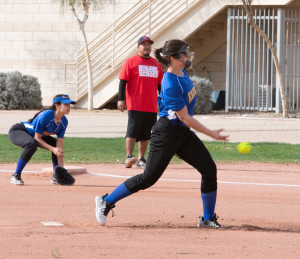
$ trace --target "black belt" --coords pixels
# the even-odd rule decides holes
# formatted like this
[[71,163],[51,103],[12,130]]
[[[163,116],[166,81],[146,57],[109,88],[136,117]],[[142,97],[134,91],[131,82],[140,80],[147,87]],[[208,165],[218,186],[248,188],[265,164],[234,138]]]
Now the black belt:
[[188,128],[187,127],[182,121],[173,119],[174,120],[170,120],[166,117],[162,117],[159,119],[166,121],[167,121],[171,124],[170,125],[184,127]]

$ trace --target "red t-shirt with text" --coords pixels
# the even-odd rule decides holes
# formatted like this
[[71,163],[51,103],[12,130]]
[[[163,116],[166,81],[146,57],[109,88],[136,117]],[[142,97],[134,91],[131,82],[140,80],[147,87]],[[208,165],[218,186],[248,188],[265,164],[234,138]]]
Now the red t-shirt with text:
[[126,102],[127,110],[133,110],[147,112],[152,112],[157,113],[157,98],[158,84],[160,86],[163,75],[161,67],[157,60],[151,57],[149,59],[143,58],[138,55],[132,57],[127,59],[123,65],[118,79],[127,80],[126,93]]

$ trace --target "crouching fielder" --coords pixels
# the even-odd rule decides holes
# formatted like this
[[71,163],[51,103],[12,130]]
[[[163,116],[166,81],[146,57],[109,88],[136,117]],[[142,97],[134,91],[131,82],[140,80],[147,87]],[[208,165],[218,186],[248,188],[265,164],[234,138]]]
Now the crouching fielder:
[[[8,137],[12,143],[23,148],[23,150],[17,163],[17,167],[15,172],[12,176],[10,182],[16,185],[23,185],[24,183],[21,177],[21,174],[24,168],[36,151],[38,146],[52,152],[52,157],[53,169],[58,165],[63,167],[63,159],[64,155],[63,142],[64,135],[68,124],[68,119],[64,116],[70,112],[70,104],[75,104],[75,102],[71,100],[68,95],[56,95],[53,99],[53,104],[48,109],[38,112],[33,118],[26,121],[15,124],[9,129]],[[50,181],[53,184],[57,184],[57,180],[54,175],[53,175]],[[50,136],[51,135],[57,135],[57,139]]]
[[192,128],[213,138],[213,139],[226,141],[228,137],[220,134],[222,130],[210,130],[193,118],[193,111],[196,101],[196,91],[191,80],[184,69],[191,66],[191,59],[194,53],[189,52],[189,48],[188,44],[180,40],[171,40],[166,42],[162,48],[156,50],[155,54],[158,61],[168,67],[167,71],[164,75],[161,86],[161,93],[158,99],[160,112],[159,113],[159,119],[152,128],[150,147],[146,167],[143,173],[130,178],[120,185],[109,195],[98,196],[95,198],[96,206],[96,217],[98,222],[103,225],[106,223],[106,218],[110,210],[115,207],[116,202],[138,191],[148,188],[157,182],[162,175],[170,161],[175,154],[191,165],[200,172],[202,176],[201,187],[201,194],[203,205],[204,216],[199,219],[198,227],[211,227],[218,228],[221,226],[217,221],[217,217],[215,213],[215,208],[217,193],[217,171],[216,166],[210,154],[202,142],[190,128]]

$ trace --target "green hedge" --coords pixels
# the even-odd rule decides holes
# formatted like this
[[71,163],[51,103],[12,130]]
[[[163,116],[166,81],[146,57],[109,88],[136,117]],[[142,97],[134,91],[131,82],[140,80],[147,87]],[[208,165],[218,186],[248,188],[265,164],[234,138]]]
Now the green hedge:
[[42,99],[41,95],[40,84],[37,78],[29,75],[22,75],[19,71],[14,71],[16,72],[0,73],[0,109],[10,110],[11,109],[23,110],[26,109],[38,109],[42,108]]

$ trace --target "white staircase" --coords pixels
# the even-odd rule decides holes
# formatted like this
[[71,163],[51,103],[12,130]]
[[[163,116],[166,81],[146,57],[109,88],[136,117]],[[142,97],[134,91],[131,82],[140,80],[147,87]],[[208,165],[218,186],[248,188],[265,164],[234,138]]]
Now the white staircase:
[[[151,37],[155,42],[152,48],[161,47],[167,39],[186,39],[193,33],[206,24],[212,19],[229,4],[237,3],[237,1],[221,0],[141,0],[122,16],[111,25],[104,30],[89,43],[89,51],[92,64],[92,70],[94,89],[93,108],[98,108],[104,105],[117,95],[119,82],[118,77],[121,67],[125,59],[137,53],[137,41],[140,36],[146,35]],[[77,106],[83,108],[87,108],[87,98],[88,86],[86,61],[83,48],[78,53],[77,76]],[[224,29],[221,36],[224,39]],[[266,2],[266,0],[261,0],[261,2]],[[215,44],[220,44],[217,40]],[[198,61],[202,60],[199,56]]]

